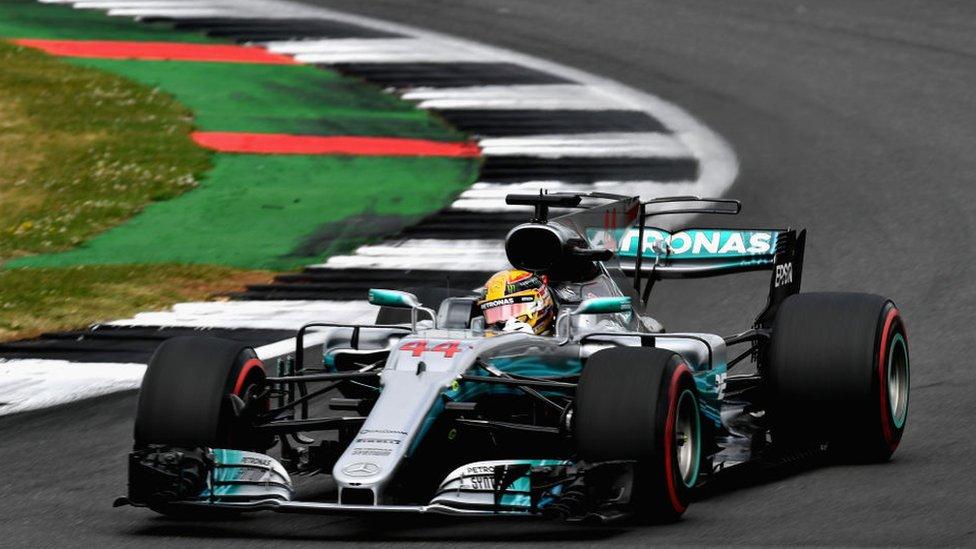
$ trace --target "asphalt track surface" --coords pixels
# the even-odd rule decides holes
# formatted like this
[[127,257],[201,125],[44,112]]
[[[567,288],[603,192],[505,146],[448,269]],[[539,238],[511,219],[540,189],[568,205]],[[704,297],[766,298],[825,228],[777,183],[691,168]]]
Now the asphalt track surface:
[[[234,522],[185,524],[137,510],[110,508],[113,497],[124,492],[124,458],[130,442],[134,395],[123,394],[25,415],[0,418],[0,546],[175,546],[307,546],[338,543],[426,545],[693,545],[976,546],[976,476],[973,465],[976,406],[970,348],[976,340],[974,269],[976,154],[976,6],[969,1],[851,0],[634,1],[536,0],[527,3],[502,0],[333,0],[323,5],[452,33],[547,58],[623,82],[681,105],[729,140],[741,160],[741,175],[729,194],[746,203],[738,224],[763,226],[794,223],[809,228],[804,289],[842,289],[883,293],[895,299],[908,321],[912,355],[912,395],[909,425],[899,450],[891,464],[818,468],[716,494],[692,506],[681,523],[662,527],[578,527],[539,523],[262,515]],[[660,285],[652,308],[673,329],[735,330],[746,325],[765,288],[750,275],[734,280]]]

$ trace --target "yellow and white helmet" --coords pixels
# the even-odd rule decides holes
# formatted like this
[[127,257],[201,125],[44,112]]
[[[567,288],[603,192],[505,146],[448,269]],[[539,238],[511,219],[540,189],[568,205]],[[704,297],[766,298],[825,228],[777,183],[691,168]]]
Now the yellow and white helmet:
[[486,283],[484,292],[478,304],[485,318],[486,328],[506,332],[519,331],[543,335],[551,329],[555,315],[555,306],[549,291],[546,277],[520,270],[505,270],[492,275]]

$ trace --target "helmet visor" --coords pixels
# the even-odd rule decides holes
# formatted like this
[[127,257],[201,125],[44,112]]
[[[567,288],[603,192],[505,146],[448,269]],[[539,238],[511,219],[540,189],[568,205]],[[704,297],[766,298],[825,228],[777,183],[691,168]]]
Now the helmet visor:
[[480,306],[484,316],[486,324],[491,325],[505,322],[509,319],[533,312],[535,299],[531,296],[519,296],[511,298],[504,298],[486,302]]

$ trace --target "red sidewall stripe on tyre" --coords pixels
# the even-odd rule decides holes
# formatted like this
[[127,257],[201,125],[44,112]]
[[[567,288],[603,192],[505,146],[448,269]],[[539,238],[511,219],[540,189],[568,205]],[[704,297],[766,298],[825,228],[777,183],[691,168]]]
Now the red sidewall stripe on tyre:
[[664,447],[666,482],[669,498],[673,508],[679,514],[685,512],[686,506],[680,500],[674,474],[674,424],[677,411],[677,405],[679,382],[682,375],[686,373],[691,376],[691,372],[686,364],[680,363],[672,375],[669,393],[668,413],[666,422]]
[[263,365],[262,360],[255,358],[249,360],[243,365],[235,383],[233,391],[233,395],[241,396],[241,392],[244,388],[244,384],[249,374],[256,368],[263,370]]
[[880,344],[878,370],[881,416],[882,432],[886,443],[892,451],[897,447],[898,443],[892,426],[893,422],[891,414],[888,392],[888,367],[887,362],[890,350],[888,346],[889,333],[895,321],[901,315],[896,307],[892,307],[887,314],[883,327]]

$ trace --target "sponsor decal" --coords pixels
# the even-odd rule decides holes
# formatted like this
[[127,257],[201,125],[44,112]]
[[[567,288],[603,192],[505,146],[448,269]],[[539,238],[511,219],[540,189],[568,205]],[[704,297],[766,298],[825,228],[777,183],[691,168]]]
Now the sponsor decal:
[[528,303],[534,301],[534,297],[529,295],[519,296],[505,297],[481,303],[480,308],[484,311],[493,308],[506,305],[511,305],[517,303]]
[[785,264],[779,264],[775,266],[774,288],[793,283],[793,268],[792,263],[787,263]]
[[366,456],[385,457],[391,455],[393,449],[385,448],[354,448],[351,455],[358,456]]
[[353,477],[364,477],[373,476],[379,473],[382,469],[377,465],[370,462],[359,462],[347,466],[342,469],[342,472]]
[[465,489],[494,491],[496,489],[495,476],[497,465],[472,465],[465,468],[458,479],[460,488]]
[[[644,228],[644,242],[638,247],[639,228],[630,228],[619,240],[618,255],[625,257],[636,257],[638,248],[645,258],[654,258],[670,249],[669,257],[673,259],[698,259],[763,256],[772,255],[775,251],[777,231],[706,229],[690,229],[673,233],[654,228]],[[588,238],[592,245],[602,245],[605,237],[601,231],[588,231]]]
[[465,477],[461,479],[461,488],[465,489],[482,490],[495,491],[496,487],[494,476],[475,476],[473,477]]
[[402,430],[388,429],[362,429],[359,433],[363,435],[368,434],[378,434],[397,435],[401,435],[406,436],[408,433]]
[[478,465],[476,466],[470,466],[465,469],[463,473],[464,476],[473,475],[493,475],[497,466],[495,465]]
[[506,286],[506,293],[517,293],[517,292],[541,287],[544,283],[542,279],[533,274],[530,274],[523,278],[509,282]]
[[268,471],[265,469],[241,468],[239,469],[235,469],[231,478],[233,480],[241,481],[260,482],[268,479]]
[[358,443],[373,444],[384,444],[399,445],[402,441],[397,439],[383,438],[358,438],[354,441]]
[[618,248],[618,238],[620,234],[617,211],[614,207],[610,210],[604,212],[604,218],[603,225],[604,229],[602,237],[602,245],[603,249],[614,250]]
[[716,400],[723,400],[725,392],[726,386],[726,382],[727,372],[724,372],[715,374]]

